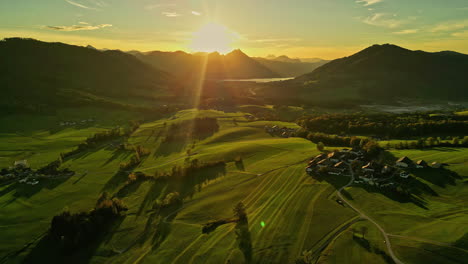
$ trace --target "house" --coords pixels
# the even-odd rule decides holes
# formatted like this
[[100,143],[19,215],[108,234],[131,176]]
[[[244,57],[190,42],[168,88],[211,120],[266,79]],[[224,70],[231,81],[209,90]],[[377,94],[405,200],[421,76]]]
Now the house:
[[17,168],[29,168],[29,164],[28,164],[27,160],[18,160],[20,161],[15,161],[14,163],[14,167]]
[[343,172],[339,169],[333,168],[329,170],[328,173],[330,175],[341,175],[342,173]]
[[369,162],[369,163],[363,166],[362,165],[362,170],[366,172],[374,172],[375,170],[375,163],[373,162]]
[[390,166],[386,165],[382,168],[381,173],[384,174],[391,173],[392,169]]
[[428,166],[427,162],[423,160],[420,160],[416,162],[416,168],[427,168]]
[[324,159],[320,161],[317,164],[318,167],[329,167],[327,166],[331,165],[331,161],[328,159]]
[[413,166],[414,163],[413,162],[411,159],[405,156],[403,157],[402,157],[396,161],[396,165],[397,167],[406,168]]
[[340,156],[338,152],[330,152],[332,153],[328,154],[328,158],[333,162],[338,162],[340,161],[340,157],[338,156]]
[[409,177],[410,175],[410,174],[404,171],[402,171],[401,173],[400,171],[400,176],[401,178],[405,178],[405,179]]
[[310,166],[309,165],[306,169],[306,171],[309,175],[310,174],[313,172],[313,168]]
[[341,170],[339,171],[343,172],[348,168],[348,164],[347,166],[344,162],[340,161],[342,162],[339,162],[334,165],[334,169]]
[[365,182],[369,182],[372,178],[374,176],[370,175],[362,175],[358,177],[360,178],[358,179],[360,179]]
[[431,162],[431,167],[434,168],[438,169],[443,167],[443,164],[442,164],[438,162],[433,162],[432,164]]

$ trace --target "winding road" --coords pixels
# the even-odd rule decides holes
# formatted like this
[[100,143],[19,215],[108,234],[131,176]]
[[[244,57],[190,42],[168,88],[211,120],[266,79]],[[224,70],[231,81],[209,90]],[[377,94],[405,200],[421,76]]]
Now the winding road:
[[391,244],[389,237],[389,234],[376,222],[360,210],[357,208],[344,198],[341,192],[346,188],[348,187],[354,182],[355,178],[354,173],[349,163],[348,165],[351,174],[351,178],[350,182],[346,185],[337,190],[337,194],[340,199],[360,215],[360,217],[367,220],[376,226],[383,235],[386,243],[388,252],[391,257],[396,264],[403,264],[403,262],[398,259],[394,253]]

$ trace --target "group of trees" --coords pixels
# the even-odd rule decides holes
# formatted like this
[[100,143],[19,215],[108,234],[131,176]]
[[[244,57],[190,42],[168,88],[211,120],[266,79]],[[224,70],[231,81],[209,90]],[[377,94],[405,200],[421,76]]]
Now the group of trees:
[[459,135],[463,132],[468,131],[468,117],[455,115],[447,116],[432,116],[428,114],[365,114],[359,113],[357,114],[332,114],[308,116],[302,118],[297,122],[308,131],[321,132],[329,134],[350,135],[376,135],[391,138],[400,138],[417,137],[433,135]]
[[72,213],[65,211],[60,214],[53,217],[51,224],[49,235],[62,246],[63,250],[72,251],[85,246],[94,241],[114,220],[121,216],[121,213],[128,209],[121,200],[114,198],[111,199],[107,193],[103,193],[99,198],[95,208],[88,212]]
[[415,141],[402,141],[395,143],[391,143],[389,142],[384,146],[388,149],[394,148],[397,149],[420,149],[438,147],[468,147],[468,136],[462,138],[456,137],[449,137],[444,140],[439,137],[436,138],[432,137],[424,138],[420,138]]

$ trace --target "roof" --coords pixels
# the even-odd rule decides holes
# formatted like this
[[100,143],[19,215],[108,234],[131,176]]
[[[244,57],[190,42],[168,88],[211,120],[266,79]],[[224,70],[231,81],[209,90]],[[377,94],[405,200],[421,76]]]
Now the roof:
[[427,164],[427,162],[423,160],[420,160],[415,163],[418,165],[426,166]]
[[329,154],[328,155],[329,158],[334,158],[338,157],[338,154],[340,154],[336,152],[332,152]]
[[343,162],[339,162],[335,164],[334,167],[337,168],[347,168],[347,165]]
[[323,159],[316,164],[326,164],[330,163],[330,161],[326,159]]
[[369,162],[369,163],[362,167],[362,169],[375,169],[375,163],[371,162]]
[[409,158],[406,156],[404,156],[397,160],[397,162],[409,164],[410,164],[414,162]]

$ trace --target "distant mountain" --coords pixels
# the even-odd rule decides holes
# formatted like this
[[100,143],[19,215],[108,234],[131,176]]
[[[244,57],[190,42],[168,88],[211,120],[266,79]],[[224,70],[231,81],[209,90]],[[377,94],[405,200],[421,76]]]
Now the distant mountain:
[[[281,75],[275,72],[248,56],[240,50],[235,50],[230,53],[222,55],[216,52],[212,53],[200,53],[190,54],[182,51],[170,52],[155,51],[151,52],[143,53],[132,52],[137,58],[146,63],[153,66],[154,68],[166,71],[178,77],[190,80],[198,77],[202,73],[207,80],[232,79],[271,78],[281,77]],[[201,72],[202,68],[205,71]]]
[[310,72],[324,64],[329,61],[321,60],[311,63],[307,62],[303,62],[299,59],[292,59],[288,57],[283,55],[284,56],[261,58],[259,57],[253,58],[257,61],[266,67],[270,69],[275,72],[279,73],[283,77],[296,77]]
[[48,43],[30,39],[13,38],[0,41],[0,107],[4,109],[26,108],[33,109],[40,106],[46,107],[65,106],[74,103],[93,100],[97,98],[118,98],[125,100],[134,97],[146,96],[151,97],[157,92],[161,95],[167,93],[167,85],[171,77],[167,73],[156,70],[131,55],[118,51],[100,51],[90,48],[57,43]]
[[[405,98],[415,98],[429,100],[468,100],[468,55],[448,51],[431,53],[422,51],[413,51],[389,44],[375,45],[365,49],[351,56],[332,61],[314,70],[287,83],[281,83],[269,90],[263,90],[264,93],[284,98],[289,95],[301,98],[306,98],[310,101],[337,101],[352,100],[372,102],[392,101]],[[284,87],[289,87],[285,91]]]

